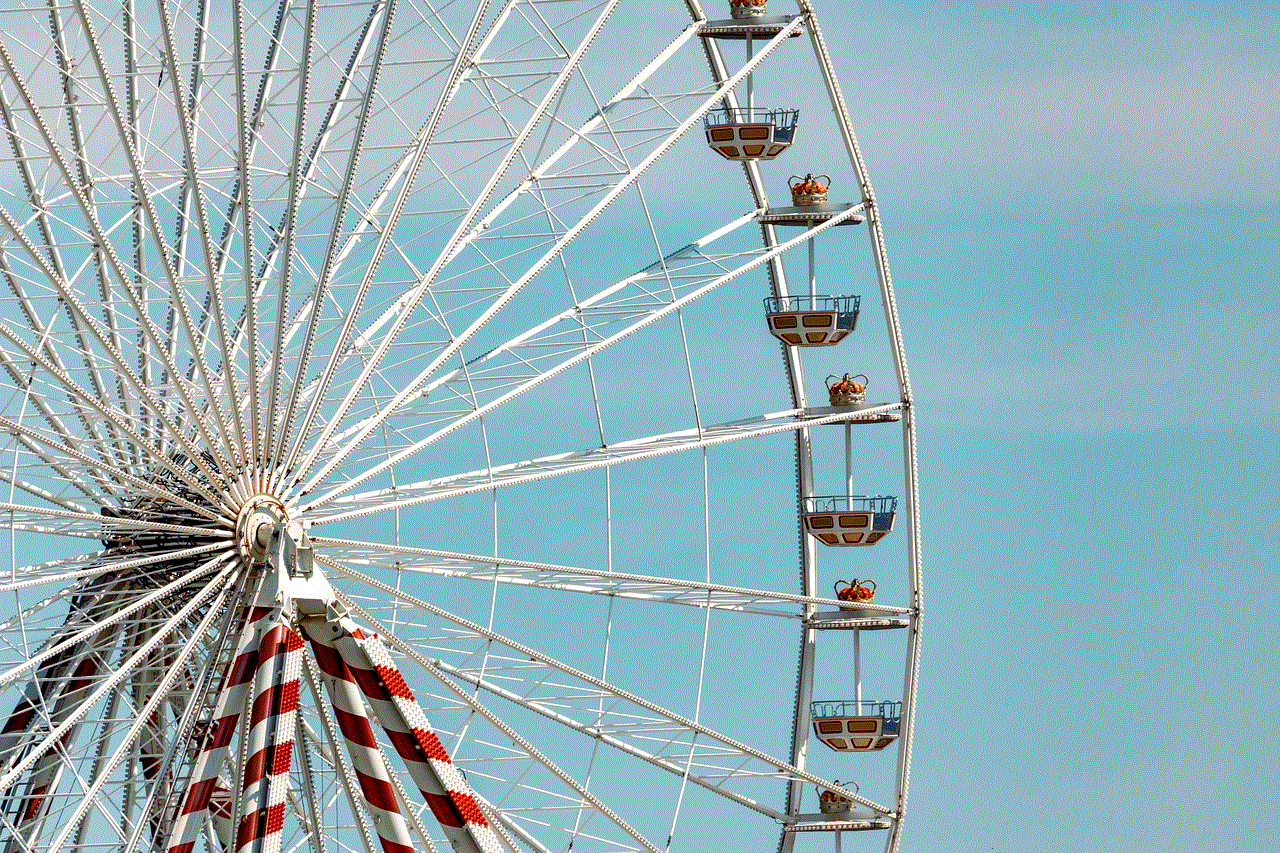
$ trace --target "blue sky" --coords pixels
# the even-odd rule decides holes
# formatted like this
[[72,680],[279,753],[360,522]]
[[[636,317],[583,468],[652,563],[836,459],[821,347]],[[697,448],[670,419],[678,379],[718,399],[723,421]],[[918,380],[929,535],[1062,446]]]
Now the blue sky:
[[1280,6],[1269,4],[826,4],[820,10],[880,201],[919,409],[927,620],[907,850],[1042,851],[1096,850],[1266,853],[1280,849],[1278,611],[1280,436],[1280,275]]
[[[1280,4],[916,4],[815,0],[881,207],[918,413],[927,619],[905,851],[998,852],[1273,853],[1280,849],[1279,779],[1280,523],[1280,415]],[[796,145],[770,177],[838,156],[807,113]],[[795,552],[792,507],[782,502],[754,519],[787,557]],[[715,673],[743,691],[789,691],[794,648],[787,646],[769,684],[756,688],[734,667]],[[683,541],[656,537],[641,521],[618,536],[638,538],[652,563],[676,562]],[[758,299],[725,289],[705,302],[747,315],[761,339]],[[770,568],[759,542],[746,538],[717,561]],[[859,476],[870,493],[896,473],[895,459]],[[544,535],[540,557],[574,562],[556,551],[583,547]],[[866,297],[859,336],[876,329],[874,297]],[[637,41],[670,36],[636,16]],[[720,171],[695,131],[682,143]],[[884,363],[864,367],[879,390],[891,374]],[[844,842],[846,853],[882,843],[876,835]],[[560,440],[551,420],[548,437],[518,423],[526,440]],[[663,510],[699,494],[671,496],[654,487]],[[713,472],[737,492],[737,471],[730,464]],[[685,186],[653,204],[687,206]],[[782,73],[759,84],[775,96],[787,86]],[[769,370],[777,372],[776,350],[757,347]],[[814,357],[813,381],[835,364]]]

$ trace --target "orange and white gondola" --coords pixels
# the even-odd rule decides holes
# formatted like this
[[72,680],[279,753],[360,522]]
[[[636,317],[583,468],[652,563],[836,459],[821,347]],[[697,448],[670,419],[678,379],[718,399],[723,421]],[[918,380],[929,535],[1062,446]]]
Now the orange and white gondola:
[[872,545],[879,541],[892,530],[896,514],[897,498],[893,496],[816,496],[805,499],[802,517],[805,530],[824,544],[839,547]]
[[813,729],[819,740],[833,750],[841,752],[850,751],[861,752],[881,750],[896,740],[900,732],[902,702],[895,701],[841,701],[824,700],[813,702],[811,708]]
[[708,112],[704,119],[704,129],[709,147],[726,159],[734,161],[770,161],[782,153],[794,142],[799,113],[798,109],[721,108]]
[[807,296],[768,297],[763,300],[768,328],[771,334],[788,346],[830,346],[838,343],[855,330],[859,311],[860,297],[856,295],[844,296],[815,295]]

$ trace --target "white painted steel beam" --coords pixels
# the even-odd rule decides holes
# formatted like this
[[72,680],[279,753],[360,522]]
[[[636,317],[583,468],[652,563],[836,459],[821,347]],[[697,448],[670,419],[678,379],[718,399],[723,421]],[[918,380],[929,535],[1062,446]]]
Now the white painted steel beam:
[[[838,600],[691,580],[541,563],[522,560],[393,545],[387,545],[315,536],[312,541],[324,550],[326,556],[348,565],[379,571],[399,571],[509,585],[624,598],[650,602],[674,604],[783,619],[803,619],[809,609],[819,607],[838,609],[842,604]],[[907,613],[905,608],[868,603],[866,611],[889,615]]]
[[326,503],[316,502],[318,508],[309,515],[315,525],[331,523],[383,511],[585,471],[753,438],[827,424],[868,419],[900,409],[898,403],[864,406],[822,415],[810,415],[793,409],[720,425],[689,429],[611,444],[605,447],[593,448],[481,469],[460,474],[342,497]]

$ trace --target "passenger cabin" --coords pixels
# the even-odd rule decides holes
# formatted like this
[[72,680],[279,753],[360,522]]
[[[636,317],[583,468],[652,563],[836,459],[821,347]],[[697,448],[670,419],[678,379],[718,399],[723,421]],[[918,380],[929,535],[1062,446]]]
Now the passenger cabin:
[[758,160],[773,160],[793,143],[798,117],[798,110],[777,109],[773,110],[742,108],[732,109],[722,108],[710,111],[704,118],[706,136],[709,146],[723,157],[735,161]]
[[855,329],[859,311],[860,296],[804,296],[770,297],[763,300],[768,328],[773,336],[789,346],[831,346],[841,341]]
[[815,734],[826,745],[835,751],[878,751],[893,742],[900,733],[902,703],[891,701],[835,701],[826,700],[812,702],[811,715]]
[[895,519],[897,498],[892,496],[827,496],[806,498],[802,515],[805,530],[825,544],[833,546],[862,546],[875,544],[891,530]]

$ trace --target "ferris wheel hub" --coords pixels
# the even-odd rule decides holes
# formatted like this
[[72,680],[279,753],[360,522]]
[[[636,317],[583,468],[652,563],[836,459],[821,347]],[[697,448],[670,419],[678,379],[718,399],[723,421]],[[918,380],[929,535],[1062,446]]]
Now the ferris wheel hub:
[[236,525],[236,538],[237,548],[242,558],[258,565],[265,561],[272,531],[278,526],[288,522],[288,516],[282,503],[275,496],[260,494],[252,497],[244,503],[238,514]]

